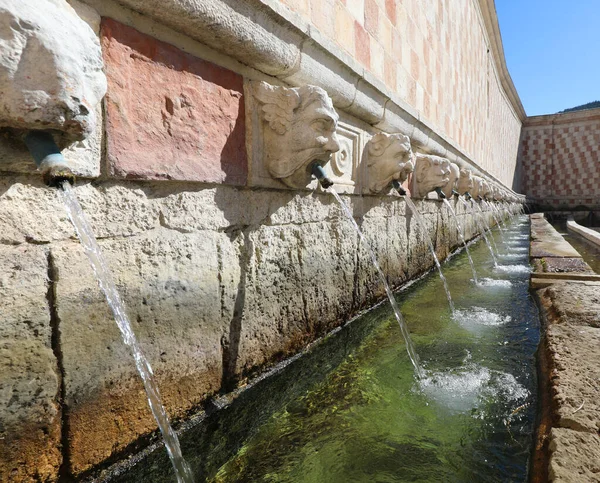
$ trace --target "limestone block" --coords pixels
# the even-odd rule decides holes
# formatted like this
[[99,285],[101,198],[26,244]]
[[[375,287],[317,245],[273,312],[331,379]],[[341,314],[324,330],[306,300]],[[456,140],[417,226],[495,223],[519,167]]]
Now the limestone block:
[[267,9],[257,6],[256,2],[240,2],[236,0],[168,0],[122,0],[121,3],[162,23],[238,60],[270,75],[283,75],[295,68],[299,57],[299,50],[303,37],[300,33],[281,22],[276,21]]
[[289,88],[271,85],[264,82],[249,82],[247,88],[251,101],[247,111],[251,114],[252,159],[251,164],[251,184],[280,188],[284,186],[294,189],[316,188],[316,183],[311,174],[311,165],[316,162],[324,166],[330,161],[331,155],[341,149],[336,132],[339,117],[327,93],[319,87],[309,85],[298,88]]
[[245,258],[240,286],[240,295],[243,299],[243,311],[239,326],[238,346],[235,350],[236,358],[232,364],[237,374],[244,374],[261,364],[280,359],[295,352],[319,335],[323,335],[341,322],[351,309],[353,298],[352,287],[354,282],[356,243],[356,238],[349,223],[342,219],[335,221],[277,226],[261,226],[254,230],[245,232]]
[[106,91],[106,80],[102,70],[102,61],[99,42],[93,31],[64,0],[57,0],[40,2],[32,0],[6,0],[0,7],[0,37],[3,41],[0,58],[0,90],[3,94],[0,103],[0,125],[20,129],[53,129],[64,133],[68,139],[82,139],[94,131],[96,106]]
[[247,177],[247,160],[245,144],[245,120],[242,77],[233,72],[193,56],[113,20],[104,18],[102,25],[102,38],[108,81],[110,88],[106,103],[107,152],[110,174],[118,177],[152,179],[169,179],[245,185]]
[[564,483],[584,483],[600,482],[600,437],[596,434],[584,433],[561,428],[552,428],[550,436],[550,442],[549,481]]
[[358,82],[356,89],[356,95],[352,104],[346,111],[371,125],[376,125],[382,121],[384,117],[384,111],[388,98],[373,86],[372,84],[361,78]]
[[[228,333],[239,276],[238,254],[226,234],[213,232],[185,234],[167,230],[157,230],[141,236],[102,241],[101,246],[124,302],[134,331],[153,368],[165,406],[172,417],[180,417],[210,394],[219,389],[223,372],[221,342]],[[64,370],[65,402],[68,408],[70,468],[74,474],[79,474],[122,449],[138,437],[156,428],[129,350],[124,344],[88,262],[79,244],[70,242],[52,249],[57,276],[56,297]]]
[[[558,426],[575,430],[597,433],[600,428],[600,395],[597,382],[600,377],[600,369],[597,362],[600,358],[600,329],[596,328],[567,325],[552,324],[547,331],[547,341],[548,347],[553,356],[555,370],[552,379],[552,387],[554,403],[558,417]],[[577,410],[583,404],[582,409]]]
[[47,255],[42,247],[32,245],[12,246],[0,245],[0,350],[0,482],[55,481],[62,459],[60,450],[61,420],[58,400],[60,387],[57,362],[51,347],[51,320],[47,297],[48,289],[47,277],[48,271]]
[[[0,225],[0,242],[15,244],[27,241],[42,243],[74,237],[74,230],[56,190],[42,186],[41,179],[35,184],[31,183],[31,179],[15,177],[0,177],[0,211],[3,215]],[[107,184],[96,187],[90,184],[79,184],[74,190],[97,237],[118,236],[130,236],[155,228],[159,223],[159,210],[148,198],[145,191],[140,188]]]

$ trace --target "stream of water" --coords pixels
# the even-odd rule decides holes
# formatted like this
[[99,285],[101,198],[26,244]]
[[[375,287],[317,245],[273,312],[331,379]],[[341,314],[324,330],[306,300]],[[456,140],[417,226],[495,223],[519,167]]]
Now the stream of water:
[[466,252],[473,274],[473,279],[476,284],[478,283],[477,275],[473,261],[467,244],[464,237],[464,232],[461,226],[454,210],[451,204],[447,199],[442,199],[448,208],[454,219],[457,227],[457,231],[460,237]]
[[[476,202],[471,201],[471,213],[473,218],[476,222],[484,239],[486,245],[490,253],[493,260],[495,266],[498,266],[497,258],[493,250],[489,240],[486,233],[486,229],[477,215],[473,206]],[[465,199],[461,198],[461,200],[467,209],[469,209],[469,205]]]
[[63,182],[62,189],[58,190],[74,228],[93,269],[101,289],[105,296],[122,336],[123,341],[130,349],[146,392],[149,406],[162,434],[167,451],[175,471],[178,483],[193,483],[194,479],[190,470],[182,455],[177,435],[169,423],[169,419],[162,402],[152,369],[139,344],[133,331],[122,300],[112,278],[108,265],[98,245],[93,232],[73,191],[69,182]]
[[407,194],[404,198],[408,207],[409,207],[419,226],[428,244],[438,270],[441,281],[442,281],[444,290],[452,313],[454,313],[455,309],[448,286],[446,278],[443,273],[430,236],[426,225],[414,203],[410,197]]
[[410,334],[392,291],[372,249],[353,217],[349,209],[334,189],[328,187],[327,191],[331,193],[337,200],[347,218],[351,222],[359,237],[361,242],[366,249],[377,272],[383,284],[397,321],[406,344],[406,348],[410,359],[414,367],[416,374],[419,378],[423,375],[422,369],[419,362],[419,358],[411,339]]

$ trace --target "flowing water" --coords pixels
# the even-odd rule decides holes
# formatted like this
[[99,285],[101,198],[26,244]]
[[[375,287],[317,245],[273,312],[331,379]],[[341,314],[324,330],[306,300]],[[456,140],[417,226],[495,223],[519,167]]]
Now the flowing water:
[[[479,269],[482,281],[491,281],[476,286],[471,283],[471,271],[463,252],[444,264],[448,281],[455,289],[456,312],[451,315],[438,295],[442,284],[432,273],[396,296],[407,321],[423,364],[423,377],[416,380],[411,362],[400,345],[398,327],[388,306],[380,306],[352,324],[366,324],[373,319],[379,321],[369,336],[322,380],[314,384],[307,393],[287,404],[274,414],[210,480],[219,483],[246,481],[305,483],[340,482],[527,482],[529,459],[533,442],[536,401],[535,353],[539,338],[539,321],[536,307],[528,292],[528,274],[521,272],[496,273],[484,243],[471,244],[472,256]],[[508,235],[527,235],[528,225],[508,223]],[[528,256],[523,252],[515,264],[527,266]]]
[[443,286],[451,311],[454,312],[455,310],[454,304],[449,290],[446,278],[443,273],[432,242],[431,237],[430,237],[425,223],[411,198],[405,194],[404,198],[408,207],[409,207],[419,226],[429,246],[431,252],[441,280],[443,284]]
[[[496,256],[494,252],[487,236],[485,226],[481,223],[480,219],[476,216],[477,214],[473,206],[474,202],[472,200],[471,205],[471,215],[478,225],[487,247],[490,253],[494,263],[494,267],[498,265]],[[468,206],[467,201],[461,198],[461,200],[467,209],[469,209],[469,204]]]
[[454,219],[457,227],[457,231],[460,237],[466,252],[473,274],[473,279],[476,284],[478,283],[477,275],[471,255],[467,244],[464,237],[464,232],[461,226],[454,210],[451,204],[447,199],[442,199],[448,208]]
[[406,344],[406,348],[410,359],[414,367],[414,369],[418,377],[422,377],[422,369],[419,362],[419,358],[413,344],[405,321],[399,308],[385,276],[370,245],[364,236],[347,206],[334,189],[330,188],[326,190],[331,193],[337,200],[346,216],[352,224],[356,231],[359,237],[361,242],[368,252],[372,262],[383,284],[397,321]]
[[122,336],[124,343],[129,347],[134,358],[137,369],[142,379],[147,396],[149,406],[162,434],[168,454],[173,466],[179,483],[193,483],[194,479],[188,466],[182,455],[177,435],[171,426],[165,409],[162,403],[158,388],[150,365],[143,353],[133,331],[123,303],[112,278],[111,273],[94,236],[93,231],[86,218],[73,190],[68,182],[64,182],[62,186],[58,191],[63,201],[69,217],[74,226],[76,233],[91,264],[99,285],[106,298]]
[[482,220],[484,231],[487,231],[490,236],[489,240],[490,239],[496,253],[496,254],[499,253],[498,248],[495,241],[492,233],[491,228],[484,215],[484,213],[480,205],[476,203],[474,203],[478,210],[479,210],[480,218]]

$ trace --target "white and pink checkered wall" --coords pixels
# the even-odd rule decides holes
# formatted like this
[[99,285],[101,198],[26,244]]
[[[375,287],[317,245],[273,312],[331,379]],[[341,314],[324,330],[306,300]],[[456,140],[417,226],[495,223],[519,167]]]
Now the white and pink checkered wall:
[[578,207],[600,209],[600,108],[570,113],[530,117],[524,122],[520,153],[522,166],[522,192],[538,204],[556,208],[572,209]]

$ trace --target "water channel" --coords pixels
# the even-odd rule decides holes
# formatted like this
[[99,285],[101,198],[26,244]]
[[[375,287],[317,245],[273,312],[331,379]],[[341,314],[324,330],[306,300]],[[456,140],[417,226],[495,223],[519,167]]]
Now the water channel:
[[424,370],[424,377],[418,380],[404,346],[402,335],[388,304],[381,305],[353,323],[364,324],[376,319],[372,330],[362,343],[325,377],[306,392],[275,412],[271,417],[210,480],[216,482],[259,481],[282,482],[399,482],[483,481],[488,482],[526,481],[534,426],[536,401],[535,352],[539,338],[538,311],[528,292],[528,224],[526,217],[518,217],[511,223],[507,223],[504,243],[496,229],[491,232],[498,246],[500,258],[508,257],[497,269],[482,241],[471,245],[471,255],[483,282],[478,285],[472,284],[472,272],[465,251],[455,256],[442,266],[454,295],[456,310],[453,316],[443,295],[442,281],[432,272],[396,297],[408,325]]

